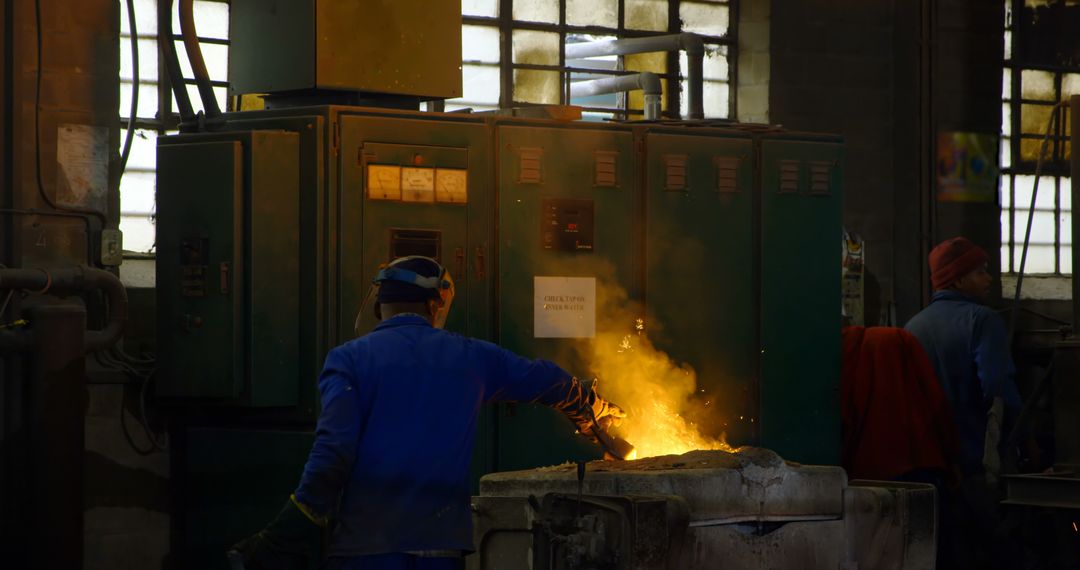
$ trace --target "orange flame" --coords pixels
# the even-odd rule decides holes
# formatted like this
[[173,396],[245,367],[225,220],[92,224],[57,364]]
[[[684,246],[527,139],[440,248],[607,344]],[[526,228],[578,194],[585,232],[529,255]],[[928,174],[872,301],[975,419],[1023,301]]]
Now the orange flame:
[[681,453],[700,449],[734,451],[722,438],[716,439],[703,435],[696,425],[682,416],[696,387],[696,375],[689,366],[677,364],[665,353],[655,348],[643,333],[644,322],[638,318],[637,325],[638,334],[621,336],[609,333],[598,333],[593,346],[592,354],[584,355],[593,370],[602,375],[598,379],[598,393],[626,410],[627,416],[615,432],[635,446],[638,458]]

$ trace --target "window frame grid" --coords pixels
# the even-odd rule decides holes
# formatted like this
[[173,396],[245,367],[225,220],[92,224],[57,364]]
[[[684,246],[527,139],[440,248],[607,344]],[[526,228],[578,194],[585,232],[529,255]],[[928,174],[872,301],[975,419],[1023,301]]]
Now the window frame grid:
[[[1017,222],[1025,231],[1028,217],[1040,213],[1052,212],[1054,217],[1054,238],[1052,243],[1030,242],[1031,246],[1052,246],[1054,252],[1053,273],[1034,272],[1025,267],[1025,275],[1050,275],[1059,276],[1072,275],[1062,271],[1062,217],[1068,215],[1072,220],[1075,204],[1067,211],[1062,208],[1062,179],[1070,176],[1069,160],[1065,156],[1064,149],[1066,142],[1070,142],[1070,152],[1075,151],[1071,147],[1071,137],[1065,136],[1065,121],[1069,120],[1067,108],[1054,108],[1057,120],[1048,142],[1048,153],[1038,180],[1041,192],[1048,191],[1047,183],[1052,181],[1053,197],[1053,209],[1037,208],[1029,211],[1030,203],[1018,205],[1022,215],[1017,213],[1016,176],[1034,176],[1038,161],[1025,160],[1022,153],[1024,141],[1037,141],[1041,148],[1044,125],[1038,125],[1039,133],[1023,133],[1023,110],[1025,106],[1051,107],[1061,100],[1064,74],[1080,73],[1080,67],[1026,62],[1017,56],[1017,45],[1021,41],[1019,21],[1025,4],[1024,0],[1006,0],[1006,23],[1004,31],[1010,35],[1009,57],[1002,58],[1002,69],[1010,71],[1009,98],[1002,101],[1010,110],[1008,141],[1009,149],[1009,165],[1000,167],[1000,175],[1008,181],[1008,211],[1009,229],[1007,242],[1009,266],[1002,271],[1017,276],[1024,242],[1017,240]],[[1053,95],[1050,101],[1024,98],[1022,94],[1023,82],[1023,71],[1039,71],[1053,73]],[[1070,242],[1069,248],[1076,246]]]
[[[514,70],[530,70],[554,71],[560,74],[559,105],[569,104],[570,77],[572,73],[585,73],[611,76],[630,75],[638,72],[623,69],[623,56],[619,56],[618,70],[567,68],[565,56],[566,36],[575,34],[629,38],[681,33],[680,8],[683,0],[668,0],[668,29],[662,33],[626,28],[625,16],[626,0],[617,0],[617,27],[571,25],[566,23],[567,0],[559,0],[559,23],[516,20],[512,17],[514,0],[498,0],[498,17],[462,15],[462,25],[494,27],[500,32],[500,50],[498,66],[500,70],[500,91],[497,105],[502,108],[534,106],[539,104],[515,100],[514,95]],[[712,80],[726,85],[729,92],[728,103],[728,119],[737,116],[737,98],[732,87],[737,84],[738,0],[718,0],[707,3],[727,6],[728,12],[728,31],[724,36],[698,34],[706,45],[727,47],[728,77],[726,81]],[[515,30],[557,33],[560,40],[558,65],[515,63],[513,59],[513,34]],[[680,68],[678,52],[667,52],[666,57],[667,72],[657,74],[667,85],[664,95],[667,113],[683,115],[680,98],[684,77]],[[582,107],[585,112],[607,113],[622,119],[643,115],[643,109],[628,107],[625,99],[621,108],[595,107]],[[497,65],[464,60],[462,65]],[[465,105],[476,103],[465,101]]]
[[[140,58],[153,56],[157,58],[157,77],[140,77],[140,89],[152,85],[157,89],[157,107],[154,118],[138,117],[138,109],[130,109],[127,116],[118,114],[120,128],[125,131],[133,125],[136,130],[153,131],[159,137],[177,133],[180,125],[180,114],[173,111],[173,96],[171,82],[166,69],[166,61],[161,32],[172,25],[172,14],[164,9],[166,0],[156,0],[142,6],[153,5],[156,11],[156,31],[152,34],[138,33],[138,40],[153,40],[157,48],[154,54],[140,52]],[[230,42],[226,39],[198,36],[200,43],[206,45],[220,45],[229,46]],[[140,218],[149,217],[152,221],[157,213],[125,213],[121,194],[120,213],[121,218],[127,217]],[[183,49],[183,36],[174,28],[172,38],[174,47],[178,52]],[[153,169],[128,165],[125,175],[129,172],[143,174],[156,172],[156,164]],[[120,34],[121,48],[130,50],[130,32]],[[149,252],[125,250],[125,255],[141,257],[149,253],[154,254],[153,247]],[[184,87],[198,85],[193,77],[184,76]],[[228,88],[228,81],[211,80],[211,86]],[[225,110],[231,111],[233,106],[233,97],[226,96]],[[205,0],[227,4],[230,0]],[[127,18],[126,11],[121,17]]]

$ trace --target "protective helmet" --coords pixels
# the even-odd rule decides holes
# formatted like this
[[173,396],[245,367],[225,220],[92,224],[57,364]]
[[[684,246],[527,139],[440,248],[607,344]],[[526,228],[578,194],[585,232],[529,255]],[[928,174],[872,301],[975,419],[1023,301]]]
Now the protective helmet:
[[380,270],[372,282],[378,289],[376,302],[381,303],[438,301],[438,307],[433,319],[433,325],[438,328],[443,328],[455,295],[454,281],[448,271],[432,258],[421,256],[409,256],[396,259]]

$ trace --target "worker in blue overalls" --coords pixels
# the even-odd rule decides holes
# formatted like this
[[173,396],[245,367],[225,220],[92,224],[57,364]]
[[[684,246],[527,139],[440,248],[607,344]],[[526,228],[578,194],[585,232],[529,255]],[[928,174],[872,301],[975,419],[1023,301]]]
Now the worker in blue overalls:
[[1001,454],[1014,451],[1002,449],[1002,434],[1019,412],[1021,401],[1014,379],[1015,371],[1004,320],[987,305],[993,278],[988,269],[988,253],[966,238],[958,237],[944,241],[930,252],[929,261],[934,292],[929,306],[912,318],[904,327],[918,339],[925,350],[953,412],[959,440],[959,488],[940,488],[939,506],[942,511],[939,567],[1012,568],[1013,545],[1002,534],[996,510],[996,487],[1001,468]]
[[341,570],[436,570],[464,568],[463,555],[473,549],[468,477],[478,414],[483,403],[505,401],[534,402],[558,409],[573,421],[584,436],[598,440],[596,433],[620,420],[625,414],[551,361],[525,359],[495,345],[441,330],[455,294],[450,274],[432,258],[414,256],[397,259],[378,273],[375,316],[382,321],[371,333],[337,347],[328,354],[319,382],[322,405],[314,442],[299,485],[277,518],[264,530],[234,546],[233,559],[242,558],[246,569],[303,568],[307,560],[306,545],[333,519],[327,568]]

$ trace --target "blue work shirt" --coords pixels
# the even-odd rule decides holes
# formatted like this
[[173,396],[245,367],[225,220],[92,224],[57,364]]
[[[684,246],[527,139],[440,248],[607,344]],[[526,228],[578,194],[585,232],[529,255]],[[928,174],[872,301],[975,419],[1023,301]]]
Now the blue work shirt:
[[580,385],[565,371],[550,361],[525,359],[494,344],[435,329],[419,315],[398,315],[379,324],[371,333],[336,348],[329,352],[319,382],[322,410],[316,427],[316,437],[295,496],[317,514],[334,516],[337,523],[328,552],[332,557],[415,551],[473,549],[468,480],[478,414],[483,403],[498,401],[522,401],[553,405],[565,402]]
[[904,328],[918,338],[934,368],[942,388],[953,410],[960,440],[960,465],[966,475],[978,472],[982,467],[988,411],[994,397],[1002,395],[1006,409],[1006,418],[1014,416],[1022,404],[1014,382],[1015,368],[1011,357],[1006,328],[1002,319],[996,312],[954,289],[934,292],[930,305],[911,319]]

